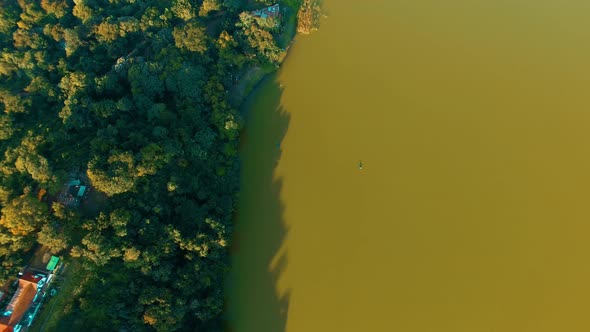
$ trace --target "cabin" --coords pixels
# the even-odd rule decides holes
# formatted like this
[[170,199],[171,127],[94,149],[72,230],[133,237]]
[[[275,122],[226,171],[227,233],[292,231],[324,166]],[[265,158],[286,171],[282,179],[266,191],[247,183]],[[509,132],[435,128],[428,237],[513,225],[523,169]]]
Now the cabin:
[[68,186],[79,186],[81,182],[79,179],[70,179],[67,183]]
[[274,19],[277,25],[280,18],[280,8],[279,4],[275,4],[275,5],[264,8],[251,12],[251,14],[255,17],[265,20]]
[[88,192],[88,188],[86,185],[82,185],[80,179],[70,179],[64,186],[62,190],[58,195],[57,200],[65,206],[72,207],[77,207],[81,200],[85,198]]
[[35,274],[29,271],[20,275],[18,281],[18,288],[5,308],[0,313],[0,332],[18,332],[27,327],[30,326],[41,304],[44,294],[44,286],[47,280],[46,275],[42,274]]
[[83,198],[86,191],[87,186],[80,185],[82,186],[79,186],[77,194],[78,199],[79,198]]

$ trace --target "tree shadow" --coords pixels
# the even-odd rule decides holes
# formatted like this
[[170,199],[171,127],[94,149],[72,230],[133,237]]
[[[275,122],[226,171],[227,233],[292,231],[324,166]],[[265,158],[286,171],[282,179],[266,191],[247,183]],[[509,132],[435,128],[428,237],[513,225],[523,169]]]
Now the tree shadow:
[[291,118],[280,105],[282,90],[274,74],[266,78],[255,90],[244,106],[246,125],[241,137],[240,154],[242,163],[239,199],[231,251],[232,259],[232,267],[226,285],[226,314],[227,330],[234,332],[280,332],[285,330],[286,326],[290,296],[289,292],[279,294],[277,288],[278,281],[288,263],[287,256],[282,247],[288,231],[283,218],[284,206],[280,199],[282,179],[275,177],[275,170],[281,155],[281,142],[285,135]]

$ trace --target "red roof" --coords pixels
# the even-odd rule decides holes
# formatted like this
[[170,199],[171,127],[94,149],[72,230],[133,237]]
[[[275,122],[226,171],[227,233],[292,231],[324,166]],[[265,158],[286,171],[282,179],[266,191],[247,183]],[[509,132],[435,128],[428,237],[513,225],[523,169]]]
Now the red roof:
[[13,332],[13,328],[0,322],[0,332]]
[[11,315],[7,316],[0,316],[0,332],[12,332],[14,327],[22,318],[32,304],[37,293],[38,283],[44,276],[36,276],[28,271],[19,278],[19,286],[13,297],[7,306],[4,311],[12,311]]
[[21,280],[27,281],[36,284],[44,277],[42,276],[37,276],[30,272],[27,272],[18,278]]

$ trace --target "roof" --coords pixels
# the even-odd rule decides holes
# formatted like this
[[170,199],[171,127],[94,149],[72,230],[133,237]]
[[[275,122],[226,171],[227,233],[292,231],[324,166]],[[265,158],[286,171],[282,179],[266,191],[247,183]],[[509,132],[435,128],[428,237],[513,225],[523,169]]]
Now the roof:
[[37,287],[33,284],[29,282],[24,281],[22,285],[19,282],[19,287],[11,300],[9,304],[4,311],[4,315],[0,317],[0,324],[3,324],[9,327],[14,327],[22,318],[31,305],[37,293]]
[[251,14],[258,17],[265,19],[278,17],[280,14],[280,8],[279,4],[275,4],[275,5],[257,10],[253,11]]
[[80,186],[79,190],[77,194],[78,197],[82,197],[83,196],[86,189],[86,186]]
[[41,275],[37,275],[30,272],[26,272],[21,276],[19,278],[19,284],[23,281],[33,283],[36,285],[37,284],[45,277]]
[[46,267],[46,269],[51,271],[55,269],[57,265],[58,261],[59,263],[59,258],[55,256],[52,256]]
[[13,328],[12,327],[2,323],[1,321],[0,324],[0,332],[13,332]]
[[79,191],[79,187],[81,186],[70,186],[67,192],[67,194],[74,196],[76,196]]
[[73,179],[69,181],[68,181],[67,185],[70,186],[76,186],[80,185],[80,180],[78,179]]
[[44,276],[40,275],[34,275],[28,271],[19,278],[19,286],[9,303],[0,316],[0,332],[11,332],[15,326],[19,323],[27,311],[33,303],[38,292],[39,283],[44,280]]

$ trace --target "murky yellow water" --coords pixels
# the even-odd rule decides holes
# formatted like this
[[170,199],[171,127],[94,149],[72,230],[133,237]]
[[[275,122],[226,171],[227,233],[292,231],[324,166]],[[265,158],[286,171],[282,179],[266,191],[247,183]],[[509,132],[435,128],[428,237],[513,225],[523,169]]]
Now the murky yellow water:
[[318,33],[299,39],[279,74],[262,86],[249,107],[251,113],[242,150],[243,178],[232,275],[229,281],[228,317],[235,332],[393,331],[472,332],[488,331],[515,332],[590,332],[590,2],[579,0],[326,0],[327,18]]

